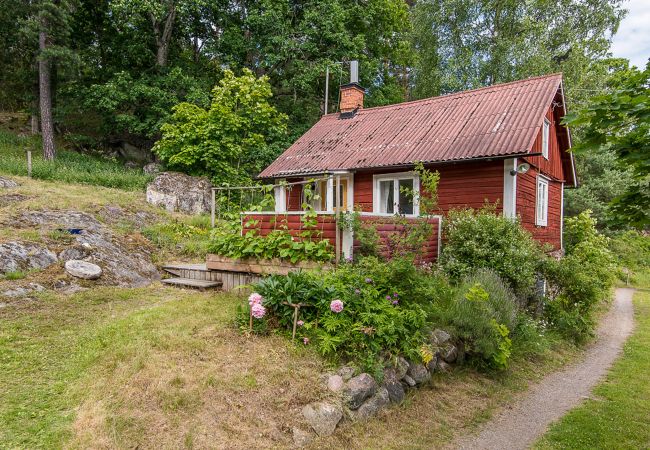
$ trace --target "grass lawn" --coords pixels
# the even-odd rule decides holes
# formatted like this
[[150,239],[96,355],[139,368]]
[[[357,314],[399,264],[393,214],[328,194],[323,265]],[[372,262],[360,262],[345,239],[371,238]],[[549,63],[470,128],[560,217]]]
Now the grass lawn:
[[582,449],[631,449],[650,448],[650,290],[645,289],[636,293],[634,298],[636,329],[625,345],[622,357],[616,362],[605,380],[593,391],[593,399],[589,399],[581,406],[573,410],[554,425],[536,446],[541,449],[559,448]]
[[[47,162],[43,160],[40,150],[32,150],[33,168],[32,174],[35,179],[54,180],[70,183],[77,183],[139,191],[144,191],[146,185],[154,177],[144,174],[141,169],[127,169],[121,162],[59,149],[55,162]],[[0,130],[0,173],[27,177],[26,148],[40,148],[37,139],[33,137],[21,139],[14,134]]]

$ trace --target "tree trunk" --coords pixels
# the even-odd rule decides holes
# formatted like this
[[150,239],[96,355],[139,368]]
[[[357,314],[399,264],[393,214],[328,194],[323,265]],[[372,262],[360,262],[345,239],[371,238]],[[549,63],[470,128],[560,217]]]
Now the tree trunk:
[[152,13],[151,18],[155,35],[157,48],[156,61],[157,66],[162,67],[167,67],[169,48],[171,40],[176,13],[175,3],[171,2],[170,1],[168,13],[163,23],[155,18]]
[[43,52],[48,48],[49,42],[47,31],[47,23],[43,20],[41,23],[42,29],[39,33],[39,44],[40,56],[38,64],[39,68],[39,96],[43,150],[43,155],[45,160],[53,160],[56,154],[52,113],[51,71],[51,62],[48,58],[43,57]]

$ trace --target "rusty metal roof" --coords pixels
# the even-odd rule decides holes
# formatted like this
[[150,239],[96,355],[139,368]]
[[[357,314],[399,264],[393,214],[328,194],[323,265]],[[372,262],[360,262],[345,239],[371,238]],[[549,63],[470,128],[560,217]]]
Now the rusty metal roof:
[[410,165],[419,162],[427,163],[456,161],[525,154],[530,152],[543,121],[544,115],[561,85],[562,74],[552,74],[438,97],[386,106],[362,109],[352,118],[342,119],[339,114],[330,114],[323,117],[258,176],[262,178],[319,173],[331,171]]

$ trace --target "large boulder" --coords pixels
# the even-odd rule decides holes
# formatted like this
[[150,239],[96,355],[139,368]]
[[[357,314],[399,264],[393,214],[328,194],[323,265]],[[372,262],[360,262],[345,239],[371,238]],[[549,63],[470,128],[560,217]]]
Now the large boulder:
[[407,375],[417,384],[421,384],[429,380],[431,376],[426,368],[423,364],[411,363],[408,370]]
[[317,402],[304,406],[302,412],[304,417],[310,425],[319,436],[327,436],[333,433],[343,416],[342,410],[340,406],[326,402]]
[[366,373],[361,373],[361,374],[350,379],[346,384],[343,390],[344,397],[346,398],[347,404],[350,409],[354,410],[360,407],[363,402],[368,398],[374,395],[377,389],[377,384],[373,377]]
[[[138,287],[147,285],[161,277],[151,259],[150,249],[139,241],[117,236],[107,227],[90,214],[76,211],[46,211],[26,211],[14,218],[10,225],[16,228],[40,229],[41,231],[73,229],[79,230],[78,234],[70,234],[72,241],[67,248],[60,252],[62,258],[66,259],[73,256],[84,261],[100,265],[103,271],[100,282],[106,285],[114,285],[126,287]],[[0,246],[0,273],[3,260]]]
[[23,270],[43,269],[48,267],[57,262],[57,257],[55,253],[44,247],[33,244],[12,241],[0,245],[0,272],[1,274]]
[[178,211],[190,214],[198,214],[211,211],[211,183],[205,178],[192,177],[181,173],[173,172],[162,172],[147,186],[146,195],[147,201],[152,204],[163,207],[169,211]]
[[18,186],[18,184],[14,181],[8,178],[2,177],[0,177],[0,188],[14,188]]

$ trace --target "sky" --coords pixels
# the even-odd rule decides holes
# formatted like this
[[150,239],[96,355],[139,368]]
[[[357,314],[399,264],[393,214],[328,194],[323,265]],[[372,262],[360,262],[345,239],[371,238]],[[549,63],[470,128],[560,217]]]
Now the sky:
[[611,49],[613,56],[630,59],[631,65],[635,65],[639,68],[644,68],[650,55],[650,0],[630,0],[623,3],[623,7],[628,10],[628,14],[621,23],[617,33],[614,37]]

